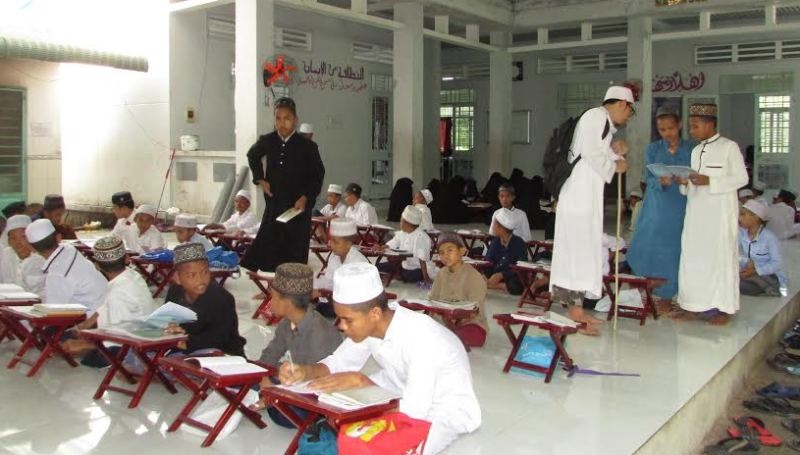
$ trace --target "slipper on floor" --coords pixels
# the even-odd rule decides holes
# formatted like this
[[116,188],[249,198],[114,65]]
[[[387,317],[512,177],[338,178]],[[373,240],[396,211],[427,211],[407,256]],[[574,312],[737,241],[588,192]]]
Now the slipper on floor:
[[703,455],[720,455],[732,453],[758,453],[760,450],[760,443],[757,441],[752,441],[744,439],[730,438],[720,440],[717,444],[704,447]]
[[757,398],[759,399],[744,401],[743,403],[744,407],[751,410],[779,416],[787,416],[800,414],[800,408],[794,406],[789,403],[789,401],[783,398]]
[[791,367],[800,366],[800,361],[793,358],[790,354],[784,353],[779,353],[771,358],[767,359],[767,364],[774,369],[778,371],[785,372],[787,367]]
[[759,396],[773,398],[786,398],[792,400],[800,400],[800,387],[795,387],[785,386],[775,382],[774,382],[766,386],[756,392]]
[[728,434],[734,438],[742,438],[745,433],[749,430],[755,433],[755,435],[760,443],[765,446],[772,447],[778,447],[782,445],[783,441],[778,437],[771,433],[765,426],[762,420],[752,416],[743,416],[733,420],[735,425],[728,428]]

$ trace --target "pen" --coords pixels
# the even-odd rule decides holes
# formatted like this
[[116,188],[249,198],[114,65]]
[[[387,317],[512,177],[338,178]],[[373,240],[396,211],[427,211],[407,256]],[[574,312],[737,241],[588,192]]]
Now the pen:
[[293,374],[295,373],[294,364],[291,353],[291,351],[287,350],[287,360],[289,364],[292,375]]

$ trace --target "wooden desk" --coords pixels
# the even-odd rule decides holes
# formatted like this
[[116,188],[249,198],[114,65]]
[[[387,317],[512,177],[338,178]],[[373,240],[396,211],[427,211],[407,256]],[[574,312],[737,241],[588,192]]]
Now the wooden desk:
[[313,243],[309,245],[309,250],[321,261],[322,266],[316,277],[319,277],[323,274],[327,267],[329,259],[332,253],[331,248],[327,244],[319,243]]
[[373,225],[357,225],[357,233],[360,240],[359,244],[364,246],[381,245],[385,244],[385,238],[393,229],[387,226],[377,224]]
[[533,240],[526,242],[529,254],[532,261],[539,252],[545,251],[552,252],[554,243],[552,239],[548,240]]
[[488,234],[481,231],[474,230],[472,231],[460,230],[455,232],[462,238],[467,249],[468,256],[478,259],[482,258],[482,255],[474,254],[473,251],[475,248],[480,246],[479,243],[489,246],[488,245],[490,238]]
[[[634,289],[644,292],[646,297],[644,302],[643,307],[636,307],[620,305],[618,309],[618,316],[624,318],[638,319],[640,325],[644,325],[647,318],[648,314],[652,314],[654,319],[658,319],[658,313],[652,297],[652,291],[656,288],[666,283],[667,279],[654,277],[645,277],[626,274],[618,274],[620,286],[626,285]],[[604,287],[606,292],[611,300],[612,304],[607,316],[607,320],[612,320],[617,303],[614,288],[615,279],[613,274],[603,277]]]
[[226,250],[235,252],[240,259],[243,257],[249,247],[253,244],[255,237],[244,233],[228,233],[224,231],[211,231],[203,234],[211,241],[214,246],[219,246]]
[[361,246],[360,249],[361,253],[369,260],[374,259],[373,264],[377,266],[381,259],[385,257],[387,261],[393,266],[389,273],[382,273],[382,280],[384,284],[384,287],[388,287],[396,276],[401,272],[402,266],[402,262],[406,259],[413,257],[413,254],[409,252],[402,252],[392,251],[388,249],[381,251],[373,248]]
[[280,321],[281,317],[273,314],[271,308],[271,301],[272,297],[268,287],[275,278],[275,273],[268,273],[248,271],[248,276],[249,278],[265,296],[253,314],[251,319],[256,319],[260,317],[264,318],[267,325],[275,324]]
[[[3,315],[3,313],[0,313],[0,341],[17,339],[23,342],[27,332],[24,330],[19,330],[18,321],[14,320],[6,320]],[[41,302],[41,300],[37,298],[38,299],[20,300],[0,300],[0,307],[29,306]]]
[[512,268],[521,282],[523,290],[518,302],[518,307],[525,305],[531,305],[540,307],[545,311],[549,311],[552,304],[552,298],[550,292],[546,291],[542,292],[537,292],[533,285],[538,277],[550,277],[550,268],[549,264],[538,264],[530,265],[520,263],[512,265]]
[[329,230],[330,220],[325,217],[312,217],[311,220],[310,236],[310,240],[317,243],[324,244],[326,243],[327,239],[319,235],[318,230],[321,230],[327,234]]

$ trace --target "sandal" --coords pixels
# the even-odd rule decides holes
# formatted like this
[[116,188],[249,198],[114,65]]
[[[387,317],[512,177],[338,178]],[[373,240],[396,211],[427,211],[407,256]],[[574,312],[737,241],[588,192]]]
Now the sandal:
[[760,398],[750,401],[744,401],[743,404],[745,408],[755,411],[774,415],[783,416],[797,415],[800,414],[800,408],[793,406],[784,398]]
[[729,438],[718,441],[717,444],[704,447],[703,455],[720,455],[732,453],[756,453],[760,451],[760,444],[757,439],[755,441],[745,439]]
[[759,396],[770,398],[786,398],[790,400],[800,400],[800,387],[796,387],[784,386],[776,382],[774,382],[764,387],[756,392]]
[[781,421],[782,426],[794,434],[800,436],[800,419],[795,418],[793,419],[785,419]]
[[770,447],[778,447],[782,445],[783,441],[778,437],[771,433],[765,426],[762,420],[751,416],[745,416],[734,419],[734,426],[728,428],[728,434],[734,438],[741,438],[749,429],[753,432],[762,445]]
[[257,412],[261,412],[265,410],[268,406],[268,404],[265,400],[261,399],[260,398],[257,402],[249,406],[248,407],[249,410]]
[[792,355],[785,353],[780,353],[767,360],[767,364],[774,369],[778,371],[785,372],[787,367],[794,367],[800,365],[800,361],[794,359]]

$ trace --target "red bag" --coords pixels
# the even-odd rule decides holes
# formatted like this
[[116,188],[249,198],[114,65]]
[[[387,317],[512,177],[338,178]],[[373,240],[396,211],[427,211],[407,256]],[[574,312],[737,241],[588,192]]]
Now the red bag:
[[363,421],[341,425],[337,441],[339,455],[422,455],[431,424],[426,421],[415,419],[398,412],[390,412],[380,417]]

